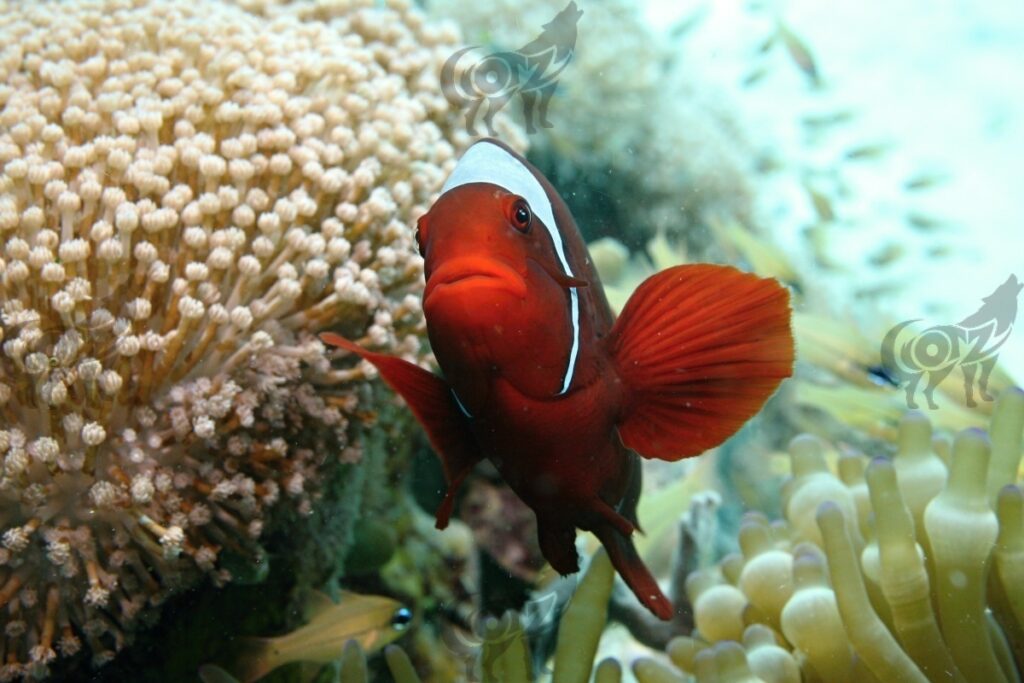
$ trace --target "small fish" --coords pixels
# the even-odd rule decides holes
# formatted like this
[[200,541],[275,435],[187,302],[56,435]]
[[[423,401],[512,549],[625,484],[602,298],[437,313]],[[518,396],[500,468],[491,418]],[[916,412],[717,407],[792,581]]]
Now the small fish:
[[937,230],[949,228],[950,224],[948,221],[916,211],[911,211],[906,215],[906,219],[909,225],[916,230],[923,232],[932,232]]
[[878,250],[869,256],[868,260],[871,265],[878,267],[888,266],[906,255],[906,249],[901,243],[889,243]]
[[842,109],[836,111],[817,114],[812,114],[802,117],[801,121],[804,126],[814,130],[833,127],[839,125],[845,124],[851,121],[855,118],[856,114],[852,109]]
[[941,171],[925,171],[908,178],[903,185],[904,189],[910,191],[919,191],[933,188],[948,181],[950,176],[946,173]]
[[873,364],[865,368],[866,375],[879,386],[899,388],[899,381],[893,377],[889,371],[882,364]]
[[668,38],[671,40],[680,40],[689,34],[701,24],[705,21],[709,13],[710,7],[710,3],[705,2],[689,14],[672,25],[668,31]]
[[774,46],[779,37],[779,32],[776,30],[770,34],[759,44],[755,50],[755,53],[760,55],[767,54]]
[[830,222],[835,221],[836,217],[831,198],[821,191],[817,189],[809,183],[805,183],[804,187],[807,191],[819,220],[823,222]]
[[780,22],[777,31],[778,38],[780,38],[793,61],[816,88],[822,85],[821,75],[812,53],[807,44],[789,28],[785,24]]
[[870,143],[854,147],[847,150],[844,155],[847,160],[856,161],[866,161],[875,160],[880,158],[888,153],[893,149],[894,145],[889,142],[881,142],[877,143]]
[[[383,596],[362,595],[342,590],[339,602],[335,603],[325,594],[314,591],[307,606],[308,622],[289,633],[276,637],[247,639],[233,669],[240,683],[253,683],[279,667],[292,662],[311,662],[326,664],[340,660],[347,642],[355,641],[367,652],[376,651],[395,640],[408,626],[412,619],[411,612],[395,600]],[[206,665],[203,671],[210,681],[222,681],[224,671],[214,665]]]
[[759,83],[768,74],[768,70],[767,66],[762,65],[756,67],[746,74],[741,80],[741,86],[745,88],[749,88]]
[[794,328],[800,357],[809,366],[829,372],[844,384],[863,387],[877,386],[879,373],[874,368],[879,363],[877,344],[865,338],[856,325],[847,320],[831,316],[797,312],[794,316]]
[[858,288],[854,290],[854,297],[858,299],[875,299],[880,297],[892,295],[900,290],[900,283],[895,281],[884,281],[869,286]]
[[404,360],[369,351],[333,333],[321,334],[322,341],[355,353],[376,366],[384,380],[407,401],[442,461],[449,488],[435,516],[438,529],[447,526],[460,484],[480,460],[491,460],[511,488],[536,513],[541,553],[561,575],[577,572],[576,529],[592,530],[607,550],[612,563],[643,605],[664,621],[673,618],[674,608],[638,555],[631,536],[639,528],[636,510],[641,485],[638,455],[672,461],[698,455],[724,441],[757,412],[791,370],[794,355],[788,291],[777,282],[720,265],[692,264],[672,267],[648,278],[632,295],[615,321],[584,241],[563,199],[538,170],[499,140],[478,141],[463,155],[431,209],[419,220],[416,238],[424,263],[426,282],[423,305],[429,339],[444,379]]
[[927,249],[926,254],[929,258],[945,258],[950,256],[953,250],[950,245],[942,244],[932,246]]

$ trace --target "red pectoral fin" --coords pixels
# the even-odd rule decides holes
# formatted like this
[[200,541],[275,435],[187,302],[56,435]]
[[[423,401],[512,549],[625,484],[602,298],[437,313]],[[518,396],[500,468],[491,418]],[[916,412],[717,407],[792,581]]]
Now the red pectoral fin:
[[460,412],[449,386],[443,379],[406,360],[369,351],[338,335],[331,333],[321,333],[321,341],[354,353],[375,366],[387,384],[406,401],[414,415],[423,427],[433,448],[440,458],[448,486],[446,494],[437,512],[437,528],[443,528],[447,525],[454,503],[454,496],[458,487],[480,457],[466,417]]
[[618,375],[626,388],[624,410],[618,426],[622,443],[646,457],[673,460],[696,455],[723,442],[757,412],[792,369],[794,352],[788,292],[774,279],[765,279],[724,266],[698,264],[678,266],[656,274],[640,285],[625,306],[610,335],[609,346]]

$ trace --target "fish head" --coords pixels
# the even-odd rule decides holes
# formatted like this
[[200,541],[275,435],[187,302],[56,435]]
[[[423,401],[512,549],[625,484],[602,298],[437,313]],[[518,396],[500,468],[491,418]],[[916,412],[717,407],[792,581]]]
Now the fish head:
[[396,602],[392,607],[387,618],[387,624],[378,631],[370,633],[367,642],[367,647],[375,650],[383,647],[398,639],[410,626],[413,620],[413,614],[410,609]]
[[442,370],[472,414],[487,402],[491,379],[499,375],[527,396],[548,397],[565,392],[574,375],[574,365],[580,346],[581,288],[589,288],[588,272],[578,264],[582,243],[567,207],[540,172],[500,141],[482,139],[468,149],[447,180],[437,201],[418,223],[417,240],[424,262],[426,281],[423,304],[431,346]]
[[531,327],[565,314],[565,290],[574,282],[562,270],[550,240],[548,228],[526,198],[497,185],[486,183],[474,183],[458,187],[444,194],[418,223],[417,240],[423,258],[426,280],[424,307],[429,319],[445,319],[456,326],[492,326],[501,322],[506,326]]

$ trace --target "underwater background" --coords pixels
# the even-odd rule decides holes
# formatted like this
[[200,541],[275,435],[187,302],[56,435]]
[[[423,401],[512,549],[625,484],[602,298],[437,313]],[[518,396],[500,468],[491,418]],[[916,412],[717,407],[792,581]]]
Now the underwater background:
[[[1021,487],[1024,333],[1014,330],[1024,267],[1024,223],[1018,167],[1024,140],[1024,7],[1018,2],[625,1],[307,0],[85,0],[0,2],[0,681],[691,681],[1019,681],[1024,670],[1024,499]],[[572,209],[615,311],[647,276],[680,263],[713,261],[777,279],[790,289],[797,348],[794,372],[758,415],[722,446],[679,463],[645,460],[637,549],[677,608],[673,621],[656,621],[616,577],[596,538],[577,535],[584,571],[562,578],[543,561],[532,513],[485,463],[465,481],[448,530],[433,528],[446,480],[421,428],[370,365],[323,344],[317,335],[328,330],[435,371],[422,312],[423,266],[413,233],[463,151],[488,133],[526,154]],[[526,117],[517,58],[544,50],[551,95]]]

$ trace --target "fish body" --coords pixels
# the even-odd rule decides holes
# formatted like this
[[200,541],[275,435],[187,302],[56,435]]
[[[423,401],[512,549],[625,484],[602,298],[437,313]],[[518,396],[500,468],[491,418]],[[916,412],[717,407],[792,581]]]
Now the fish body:
[[518,154],[496,140],[481,140],[468,149],[416,230],[426,278],[423,306],[429,338],[444,379],[403,360],[372,352],[329,332],[322,340],[356,353],[376,366],[387,383],[406,399],[441,458],[449,486],[436,518],[439,529],[447,525],[458,486],[477,462],[486,458],[495,465],[506,482],[536,513],[541,551],[556,570],[565,575],[579,569],[574,540],[577,529],[593,531],[608,551],[614,565],[641,602],[662,619],[671,619],[674,609],[640,559],[632,543],[640,485],[639,456],[673,460],[696,455],[720,443],[751,417],[791,371],[793,352],[788,294],[778,283],[722,266],[695,264],[666,269],[641,284],[615,320],[583,240],[567,206],[543,175]]
[[[310,662],[325,664],[339,660],[347,642],[356,641],[365,652],[374,652],[395,640],[411,621],[411,613],[397,601],[383,596],[363,595],[342,591],[341,600],[336,603],[323,593],[314,593],[307,608],[311,618],[306,624],[284,635],[268,638],[247,638],[236,664],[237,676],[242,683],[252,683],[280,666],[293,662]],[[210,673],[217,673],[211,666]]]

